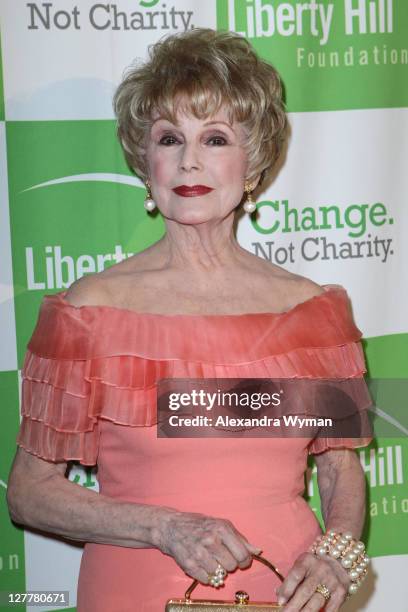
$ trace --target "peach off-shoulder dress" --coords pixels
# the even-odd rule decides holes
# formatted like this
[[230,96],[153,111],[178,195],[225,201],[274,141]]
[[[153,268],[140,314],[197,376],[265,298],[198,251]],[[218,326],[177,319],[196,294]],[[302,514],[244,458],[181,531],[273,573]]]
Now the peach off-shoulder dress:
[[[372,438],[161,438],[157,436],[156,383],[161,378],[359,378],[363,387],[365,367],[360,331],[355,325],[347,292],[340,285],[323,285],[324,292],[283,313],[256,313],[232,315],[165,315],[142,313],[109,306],[71,306],[62,292],[44,297],[37,325],[28,346],[23,369],[22,421],[17,443],[28,451],[52,462],[76,460],[87,466],[97,464],[100,493],[118,500],[176,508],[229,519],[237,529],[286,575],[298,556],[307,549],[321,530],[317,519],[303,497],[308,454],[322,453],[329,448],[354,448],[368,445]],[[169,597],[182,597],[192,581],[171,557],[154,548],[136,549],[87,542],[82,558],[78,588],[77,612],[162,612]],[[193,598],[234,599],[235,591],[245,589],[253,601],[274,601],[279,580],[266,566],[254,561],[250,568],[230,573],[221,589],[199,584]]]

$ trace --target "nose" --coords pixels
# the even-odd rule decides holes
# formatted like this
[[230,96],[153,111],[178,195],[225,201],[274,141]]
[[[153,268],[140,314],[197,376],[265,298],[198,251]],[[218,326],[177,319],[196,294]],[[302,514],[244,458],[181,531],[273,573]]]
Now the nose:
[[200,156],[197,145],[193,143],[186,143],[181,147],[180,168],[181,170],[190,171],[194,168],[197,169],[201,169],[201,165]]

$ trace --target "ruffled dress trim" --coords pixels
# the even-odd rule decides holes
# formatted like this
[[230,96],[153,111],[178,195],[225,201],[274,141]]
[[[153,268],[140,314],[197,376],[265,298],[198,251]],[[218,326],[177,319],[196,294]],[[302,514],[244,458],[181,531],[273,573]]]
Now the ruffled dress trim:
[[[361,333],[354,323],[349,300],[344,287],[325,284],[323,293],[308,300],[283,313],[257,313],[238,315],[164,315],[141,313],[109,306],[73,306],[65,300],[66,291],[44,297],[37,324],[27,349],[22,372],[22,421],[17,443],[28,451],[50,461],[78,460],[85,465],[94,465],[97,461],[99,438],[98,419],[106,419],[118,424],[130,426],[151,426],[157,423],[157,381],[166,378],[361,378],[356,404],[363,412],[371,403],[363,375],[366,370],[360,341]],[[309,453],[321,452],[329,448],[354,447],[367,445],[372,438],[316,438],[309,447]]]

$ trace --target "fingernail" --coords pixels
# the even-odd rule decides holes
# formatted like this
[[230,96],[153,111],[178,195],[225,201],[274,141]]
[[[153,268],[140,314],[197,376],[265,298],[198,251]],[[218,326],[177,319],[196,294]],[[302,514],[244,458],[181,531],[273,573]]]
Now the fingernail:
[[281,596],[278,599],[278,604],[281,605],[282,605],[286,603],[286,598],[285,598]]

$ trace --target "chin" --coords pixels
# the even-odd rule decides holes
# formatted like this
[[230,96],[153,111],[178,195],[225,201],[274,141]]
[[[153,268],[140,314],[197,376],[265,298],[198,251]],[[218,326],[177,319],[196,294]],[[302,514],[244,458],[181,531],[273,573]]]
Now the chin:
[[182,224],[191,225],[199,224],[216,220],[219,216],[207,210],[193,210],[189,210],[179,211],[173,211],[171,215],[165,215],[168,219]]

